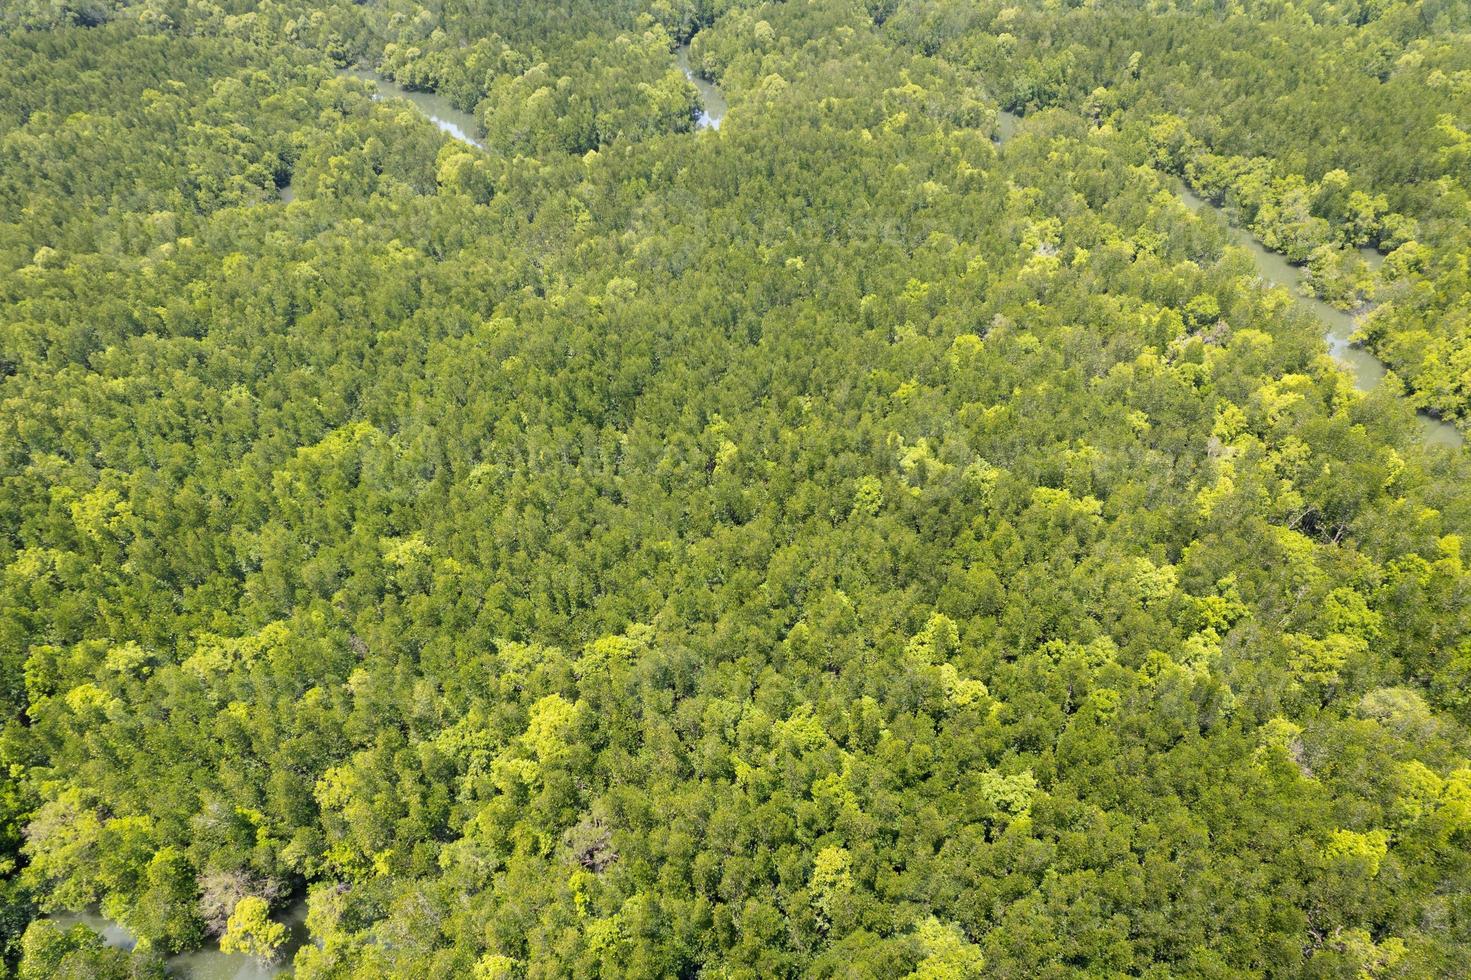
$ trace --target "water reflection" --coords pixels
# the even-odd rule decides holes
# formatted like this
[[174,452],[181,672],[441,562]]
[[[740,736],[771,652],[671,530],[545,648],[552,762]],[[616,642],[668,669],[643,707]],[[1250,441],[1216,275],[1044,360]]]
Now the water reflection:
[[689,45],[680,45],[676,50],[676,63],[688,80],[694,84],[699,93],[703,107],[696,117],[696,127],[718,129],[728,107],[727,103],[723,95],[715,85],[695,72],[689,63]]
[[[288,972],[291,960],[297,950],[309,940],[305,922],[307,909],[305,899],[294,903],[274,918],[288,927],[287,939],[276,962],[266,963],[257,958],[240,954],[225,954],[214,944],[197,950],[165,957],[164,964],[169,976],[186,980],[270,980]],[[82,912],[63,912],[46,917],[63,931],[81,923],[100,934],[107,945],[130,951],[136,946],[136,938],[123,926],[104,917],[94,910]]]
[[993,141],[998,145],[1004,144],[1014,136],[1022,117],[1008,111],[1000,110],[997,117],[996,126],[996,131]]
[[439,128],[455,139],[483,149],[483,144],[471,134],[479,133],[478,122],[472,114],[458,110],[444,97],[435,93],[408,90],[395,82],[375,72],[359,68],[349,68],[338,71],[340,77],[350,77],[374,83],[377,89],[376,98],[400,98],[408,101]]

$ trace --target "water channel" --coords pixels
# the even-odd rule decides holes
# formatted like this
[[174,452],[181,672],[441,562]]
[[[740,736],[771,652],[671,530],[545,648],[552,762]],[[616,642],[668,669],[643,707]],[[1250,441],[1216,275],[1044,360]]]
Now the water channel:
[[[456,109],[446,98],[436,93],[410,90],[375,72],[362,68],[347,68],[339,71],[337,75],[374,83],[376,87],[375,99],[401,98],[411,103],[420,113],[453,138],[483,149],[483,144],[476,138],[478,123],[473,114]],[[727,110],[726,100],[713,83],[697,74],[689,63],[689,45],[680,45],[675,52],[675,63],[698,91],[702,106],[696,118],[697,128],[718,128]],[[290,199],[283,193],[283,199]]]
[[[1351,339],[1357,328],[1356,315],[1338,309],[1305,293],[1303,286],[1305,270],[1287,261],[1285,257],[1266,248],[1247,231],[1231,223],[1225,211],[1197,195],[1180,180],[1176,189],[1184,204],[1193,212],[1212,211],[1223,219],[1234,242],[1248,252],[1261,279],[1269,285],[1285,287],[1302,307],[1308,310],[1322,323],[1330,354],[1352,377],[1357,390],[1367,391],[1379,384],[1388,373],[1385,365]],[[1458,447],[1465,443],[1464,436],[1455,426],[1422,411],[1417,414],[1424,442],[1433,446]],[[1011,138],[1021,120],[1016,114],[1002,111],[998,117],[995,142],[999,145]],[[1360,253],[1371,268],[1377,270],[1384,258],[1373,249],[1361,249]]]
[[478,123],[473,114],[456,109],[446,98],[436,93],[410,90],[389,79],[369,70],[360,68],[349,68],[338,71],[339,77],[349,77],[376,84],[375,98],[401,98],[406,100],[443,131],[455,139],[477,147],[484,148],[482,143],[476,138]]
[[713,83],[699,75],[692,69],[689,59],[689,46],[685,44],[676,48],[676,63],[685,76],[698,90],[702,105],[696,118],[696,127],[718,129],[728,107],[727,103],[723,95]]
[[[163,958],[168,976],[187,980],[270,980],[287,972],[295,952],[309,940],[306,919],[307,907],[304,899],[299,899],[272,918],[288,927],[287,938],[276,961],[270,962],[242,954],[225,954],[214,941],[202,948]],[[100,934],[106,945],[132,951],[137,939],[121,925],[104,917],[96,911],[57,913],[46,918],[64,931],[78,924],[85,925]]]
[[[1285,287],[1301,306],[1312,312],[1325,328],[1325,337],[1331,356],[1351,375],[1358,390],[1367,391],[1379,384],[1387,374],[1387,367],[1369,351],[1355,343],[1352,338],[1358,326],[1356,317],[1306,293],[1304,289],[1305,270],[1288,262],[1285,257],[1269,250],[1244,229],[1230,223],[1224,211],[1194,193],[1182,183],[1177,190],[1181,198],[1191,211],[1212,210],[1226,222],[1234,242],[1250,254],[1258,274],[1266,284]],[[1422,411],[1417,413],[1423,441],[1433,446],[1458,447],[1464,444],[1464,437],[1454,425]],[[1383,263],[1383,256],[1373,249],[1360,249],[1362,256],[1374,271]]]

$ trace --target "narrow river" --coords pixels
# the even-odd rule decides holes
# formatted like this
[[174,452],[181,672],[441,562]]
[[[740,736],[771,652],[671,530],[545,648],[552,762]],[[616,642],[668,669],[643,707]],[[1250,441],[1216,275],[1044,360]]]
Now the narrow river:
[[685,44],[676,48],[676,63],[686,77],[698,90],[702,105],[696,118],[696,127],[718,129],[728,107],[724,96],[712,82],[700,76],[692,69],[689,59],[689,46]]
[[[433,92],[412,91],[377,73],[363,68],[347,68],[339,71],[337,75],[374,83],[376,89],[375,98],[401,98],[412,104],[420,113],[453,138],[483,149],[484,145],[477,139],[478,123],[474,115],[457,109],[444,97]],[[689,63],[689,45],[680,45],[675,52],[675,63],[699,93],[701,105],[695,120],[698,128],[718,129],[727,109],[726,100],[715,85],[695,72]],[[289,184],[282,198],[289,200]]]
[[[241,954],[225,954],[215,941],[199,949],[164,957],[164,964],[168,976],[182,980],[270,980],[287,972],[295,952],[310,939],[305,922],[307,909],[305,899],[300,899],[272,917],[288,927],[287,939],[276,961],[268,963],[257,958]],[[59,913],[45,917],[64,930],[78,924],[84,924],[101,935],[106,945],[127,950],[134,949],[137,939],[122,926],[93,911]]]
[[[1323,325],[1325,339],[1332,357],[1352,376],[1357,389],[1367,391],[1375,387],[1387,374],[1387,368],[1370,352],[1351,340],[1358,326],[1355,317],[1305,293],[1303,286],[1305,271],[1265,247],[1246,230],[1232,224],[1224,211],[1196,194],[1179,180],[1176,189],[1184,204],[1193,212],[1210,211],[1218,215],[1226,225],[1234,242],[1248,252],[1261,279],[1270,285],[1285,287],[1300,305],[1314,315]],[[1452,448],[1464,445],[1465,437],[1454,425],[1422,411],[1417,413],[1423,441],[1428,445]],[[998,114],[995,141],[1000,146],[1014,135],[1022,117],[1003,111]],[[1371,249],[1362,249],[1361,254],[1374,270],[1382,264],[1383,256]]]
[[[1268,249],[1246,230],[1231,223],[1224,211],[1196,194],[1181,182],[1177,190],[1183,202],[1193,211],[1209,210],[1219,215],[1227,225],[1233,240],[1250,254],[1259,276],[1268,284],[1285,287],[1301,306],[1312,312],[1323,325],[1330,354],[1353,377],[1356,389],[1370,391],[1385,378],[1388,369],[1371,352],[1353,342],[1352,338],[1358,326],[1355,316],[1307,294],[1304,288],[1305,270],[1288,262],[1283,256]],[[1423,440],[1430,446],[1458,447],[1464,444],[1464,436],[1454,425],[1422,411],[1417,413]],[[1378,270],[1384,257],[1373,249],[1362,249],[1361,253],[1372,269]]]
[[478,123],[473,114],[458,110],[444,97],[436,93],[408,90],[395,82],[370,70],[358,68],[349,68],[338,71],[339,77],[349,77],[374,83],[377,89],[375,97],[380,99],[392,97],[405,99],[444,132],[458,140],[483,149],[483,144],[475,137],[478,132]]

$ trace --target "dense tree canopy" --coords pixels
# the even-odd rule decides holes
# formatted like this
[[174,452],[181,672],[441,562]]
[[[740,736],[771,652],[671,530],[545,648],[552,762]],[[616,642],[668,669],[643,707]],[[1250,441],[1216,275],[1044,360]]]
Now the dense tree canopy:
[[[269,958],[286,942],[279,912],[304,896],[312,939],[290,958],[296,977],[668,977],[1450,976],[1471,956],[1471,464],[1419,440],[1415,404],[1460,413],[1455,379],[1431,369],[1466,359],[1466,160],[1421,141],[1465,131],[1464,9],[1453,3],[1019,6],[930,2],[214,3],[204,0],[45,4],[4,3],[0,47],[0,837],[5,965],[19,976],[156,977],[163,956],[209,943]],[[1412,388],[1358,392],[1326,353],[1319,323],[1281,290],[1266,290],[1219,220],[1180,202],[1179,174],[1349,301],[1378,300],[1365,332]],[[451,140],[408,106],[338,72],[359,63],[476,113],[485,150]],[[697,94],[675,67],[673,45],[691,37],[692,64],[721,83],[732,106],[719,131],[692,129]],[[96,906],[140,941],[131,955],[44,916]],[[1389,252],[1377,279],[1341,257],[1355,244]],[[998,105],[1027,112],[1015,138],[995,144]],[[1333,87],[1364,64],[1378,65],[1372,95]]]
[[[1365,340],[1411,387],[1415,403],[1462,422],[1471,412],[1471,287],[1465,260],[1471,238],[1471,7],[1457,2],[1290,4],[1266,0],[1227,4],[1172,0],[1159,3],[1113,0],[1066,9],[1040,4],[925,2],[900,4],[885,29],[896,40],[991,79],[1003,103],[1020,110],[1062,106],[1129,134],[1154,164],[1180,175],[1294,262],[1312,262],[1320,294],[1347,308],[1371,298],[1379,303],[1362,332]],[[1373,282],[1344,246],[1369,245],[1398,258]]]

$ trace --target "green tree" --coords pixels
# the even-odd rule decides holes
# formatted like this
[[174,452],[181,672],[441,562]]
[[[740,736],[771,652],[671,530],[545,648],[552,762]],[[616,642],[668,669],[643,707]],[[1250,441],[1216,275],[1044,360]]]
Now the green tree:
[[247,896],[239,901],[231,914],[225,931],[220,939],[220,949],[227,953],[239,953],[269,961],[274,960],[287,937],[286,926],[270,920],[268,903],[264,899],[254,896]]

